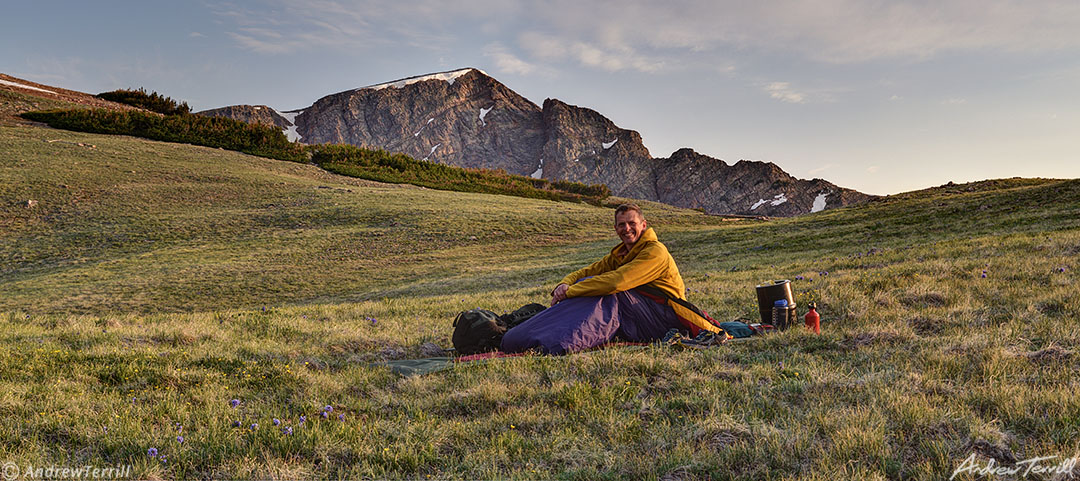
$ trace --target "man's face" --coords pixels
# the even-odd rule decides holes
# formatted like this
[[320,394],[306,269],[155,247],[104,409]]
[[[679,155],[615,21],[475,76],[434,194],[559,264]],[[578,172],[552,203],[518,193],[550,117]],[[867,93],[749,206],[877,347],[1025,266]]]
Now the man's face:
[[616,215],[615,231],[628,249],[632,248],[639,238],[642,232],[646,230],[646,222],[637,211],[628,210],[621,212]]

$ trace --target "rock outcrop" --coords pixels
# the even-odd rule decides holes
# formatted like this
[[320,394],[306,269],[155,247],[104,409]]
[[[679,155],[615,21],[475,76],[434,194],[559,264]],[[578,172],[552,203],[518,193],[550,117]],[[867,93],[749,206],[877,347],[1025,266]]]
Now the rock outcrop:
[[249,123],[253,123],[279,127],[285,130],[294,124],[274,109],[264,105],[252,106],[254,105],[236,105],[213,109],[197,112],[197,114],[212,117],[225,117],[243,121]]
[[554,180],[606,184],[617,196],[653,200],[712,213],[772,216],[793,216],[865,201],[873,197],[820,179],[804,180],[794,178],[772,163],[741,160],[733,165],[683,148],[667,158],[652,158],[636,131],[620,128],[598,112],[549,98],[539,107],[478,69],[465,69],[414,77],[325,96],[307,108],[289,113],[295,120],[264,106],[238,106],[202,112],[283,127],[307,143],[343,143],[404,153],[416,158],[464,167],[502,169],[510,173]]
[[196,112],[197,114],[212,117],[223,117],[243,121],[248,123],[279,127],[284,130],[290,141],[301,141],[293,122],[298,111],[280,112],[270,107],[263,105],[236,105]]
[[803,180],[792,177],[773,163],[742,160],[733,165],[728,165],[724,161],[700,154],[684,147],[665,159],[657,159],[657,201],[692,208],[702,208],[709,212],[775,216],[793,216],[863,202],[872,197],[853,190],[841,188],[821,179]]
[[343,92],[322,98],[296,117],[297,129],[306,143],[345,143],[407,154],[415,158],[472,168],[501,168],[512,173],[527,175],[538,165],[545,134],[539,107],[478,70],[468,69],[425,77],[420,77]]

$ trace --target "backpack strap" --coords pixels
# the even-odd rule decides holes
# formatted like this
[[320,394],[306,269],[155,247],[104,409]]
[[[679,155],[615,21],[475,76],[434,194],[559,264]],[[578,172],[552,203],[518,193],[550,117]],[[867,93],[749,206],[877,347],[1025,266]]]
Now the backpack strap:
[[681,324],[690,331],[691,336],[696,336],[702,331],[708,331],[718,334],[723,333],[727,339],[731,337],[719,326],[719,322],[715,320],[695,305],[686,300],[675,297],[657,287],[646,284],[633,289],[639,293],[659,303],[667,305],[673,309]]

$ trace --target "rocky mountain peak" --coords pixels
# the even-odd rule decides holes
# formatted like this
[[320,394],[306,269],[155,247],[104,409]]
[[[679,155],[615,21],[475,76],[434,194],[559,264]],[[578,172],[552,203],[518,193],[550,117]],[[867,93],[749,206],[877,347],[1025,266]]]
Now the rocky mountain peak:
[[[605,184],[618,196],[654,200],[684,207],[701,208],[708,212],[777,216],[796,215],[866,200],[869,196],[816,179],[810,181],[795,179],[773,163],[741,160],[733,165],[683,147],[666,158],[652,158],[637,131],[623,129],[597,111],[548,97],[540,107],[477,68],[465,68],[390,81],[325,96],[301,111],[277,114],[296,124],[290,127],[306,143],[343,143],[404,153],[418,159],[466,167],[503,169],[510,173],[548,179]],[[258,106],[235,106],[235,110],[216,109],[212,112],[249,121],[281,125],[273,115],[264,117]]]
[[479,70],[470,68],[409,78],[348,91],[321,98],[296,118],[298,132],[308,143],[344,143],[405,153],[416,158],[467,167],[499,167],[515,173],[529,173],[538,163],[538,152],[543,140],[542,120],[539,107]]

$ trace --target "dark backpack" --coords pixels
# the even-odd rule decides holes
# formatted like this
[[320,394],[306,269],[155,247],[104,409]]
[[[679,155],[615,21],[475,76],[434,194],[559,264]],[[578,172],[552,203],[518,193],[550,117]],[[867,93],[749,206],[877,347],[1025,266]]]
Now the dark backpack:
[[462,355],[468,355],[497,350],[500,346],[503,335],[507,329],[506,325],[502,323],[494,312],[482,309],[472,309],[459,314],[453,323],[454,329],[452,341],[457,352]]
[[494,312],[483,309],[474,309],[461,312],[453,322],[454,331],[452,337],[452,342],[459,355],[469,355],[498,350],[501,344],[502,338],[506,331],[524,322],[546,308],[542,304],[534,303],[522,307],[510,313],[498,317]]
[[506,325],[507,329],[511,329],[533,317],[533,316],[546,309],[546,306],[538,303],[530,303],[510,313],[499,316],[500,321]]

